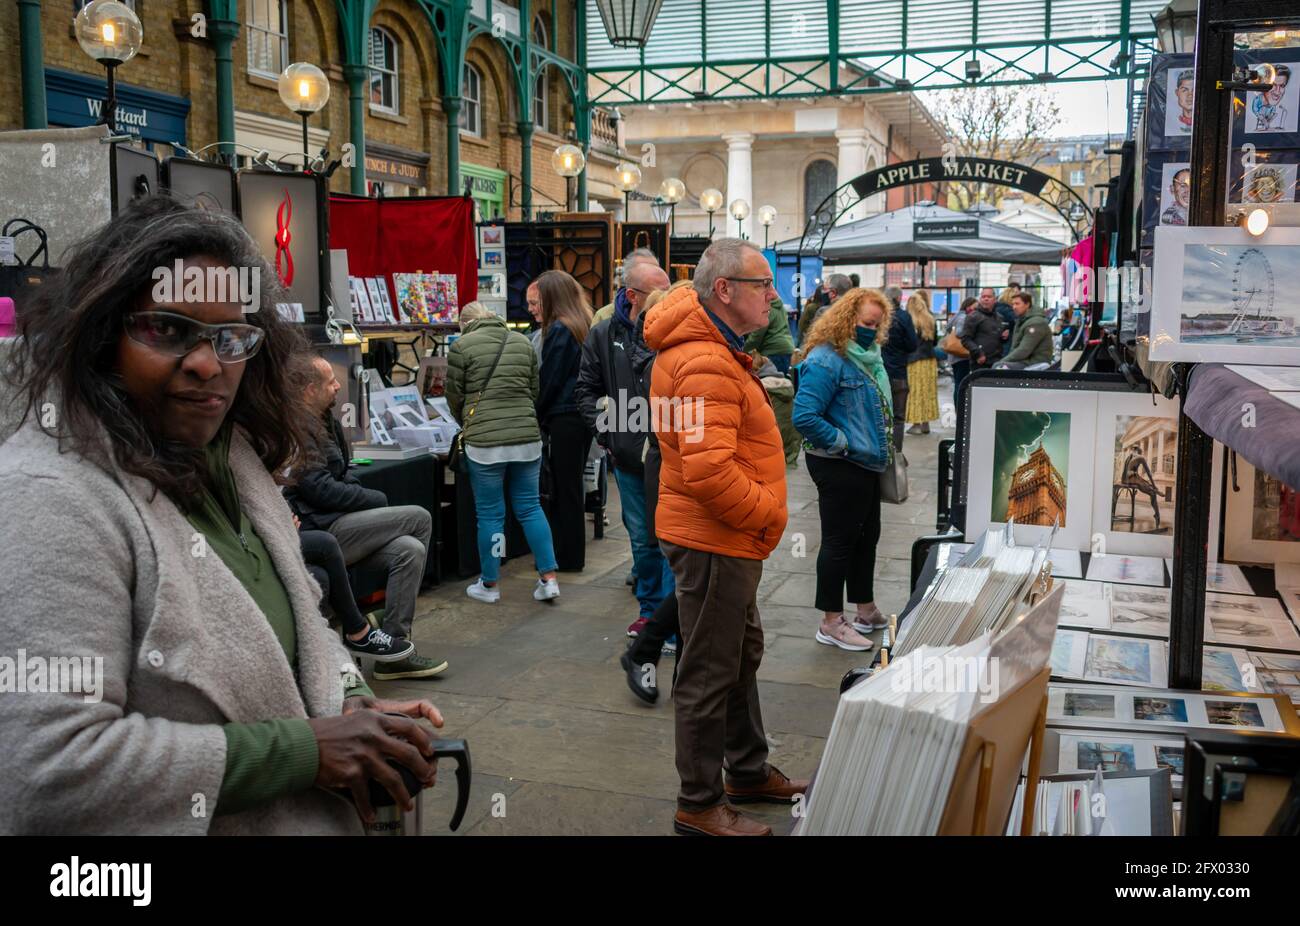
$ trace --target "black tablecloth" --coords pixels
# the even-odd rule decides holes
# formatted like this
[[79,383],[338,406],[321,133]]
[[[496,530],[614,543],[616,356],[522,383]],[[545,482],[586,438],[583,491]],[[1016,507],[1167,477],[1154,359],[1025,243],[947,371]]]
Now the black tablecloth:
[[[404,460],[376,460],[366,465],[355,465],[352,469],[361,485],[385,493],[390,506],[416,505],[429,511],[432,519],[432,535],[425,572],[425,583],[436,583],[442,580],[441,560],[445,534],[441,490],[444,478],[444,462],[430,453]],[[358,587],[357,594],[365,594]],[[363,586],[372,584],[363,580]]]

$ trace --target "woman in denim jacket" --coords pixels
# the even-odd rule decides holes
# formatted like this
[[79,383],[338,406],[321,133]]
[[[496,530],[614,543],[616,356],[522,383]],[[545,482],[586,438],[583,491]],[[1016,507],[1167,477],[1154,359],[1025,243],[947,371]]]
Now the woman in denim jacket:
[[[890,327],[891,303],[878,289],[852,289],[819,315],[805,343],[805,357],[799,368],[799,387],[794,401],[793,424],[805,439],[806,463],[817,488],[822,537],[818,558],[815,607],[824,613],[815,637],[818,642],[853,651],[865,651],[874,645],[865,635],[886,626],[886,620],[874,603],[873,576],[881,523],[880,474],[892,460],[890,383],[880,355],[880,346]],[[857,609],[851,620],[844,617],[845,585],[849,599]]]

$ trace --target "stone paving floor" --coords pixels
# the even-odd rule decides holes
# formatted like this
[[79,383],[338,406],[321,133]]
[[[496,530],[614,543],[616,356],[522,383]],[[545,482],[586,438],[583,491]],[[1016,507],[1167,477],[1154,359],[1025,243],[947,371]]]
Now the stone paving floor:
[[[673,704],[664,684],[658,705],[646,706],[628,691],[618,660],[628,641],[624,630],[636,616],[636,602],[625,582],[632,558],[619,515],[616,486],[610,481],[609,525],[601,541],[588,540],[585,572],[560,575],[562,596],[554,606],[533,601],[531,557],[516,558],[502,569],[502,601],[492,606],[465,597],[466,580],[451,580],[421,597],[413,634],[421,652],[447,659],[451,667],[435,680],[372,684],[382,697],[429,697],[445,715],[442,735],[468,739],[474,774],[469,809],[458,833],[480,835],[670,835],[678,783],[674,763]],[[767,643],[758,682],[772,762],[792,777],[807,777],[818,763],[835,711],[839,680],[846,670],[869,662],[870,653],[851,653],[816,643],[813,636],[820,615],[812,607],[820,535],[815,488],[801,459],[787,474],[789,521],[782,543],[766,562],[758,599]],[[934,529],[938,442],[953,430],[932,424],[930,436],[906,436],[911,493],[905,505],[884,505],[876,577],[876,601],[884,613],[896,612],[909,598],[909,556],[913,539]],[[443,765],[436,791],[425,798],[425,828],[428,835],[444,834],[454,803],[454,764]],[[789,807],[748,804],[744,809],[784,834],[793,823]],[[667,654],[660,667],[666,681],[673,664]],[[941,407],[950,407],[950,396],[941,394]]]

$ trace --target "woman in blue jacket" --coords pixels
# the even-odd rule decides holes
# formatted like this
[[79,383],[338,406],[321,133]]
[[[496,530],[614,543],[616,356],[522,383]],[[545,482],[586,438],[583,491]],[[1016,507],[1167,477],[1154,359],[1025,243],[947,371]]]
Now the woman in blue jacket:
[[[880,345],[890,329],[891,303],[880,290],[852,289],[819,315],[805,343],[806,356],[799,368],[799,387],[794,402],[793,423],[805,439],[806,463],[818,490],[822,538],[817,564],[816,608],[824,613],[815,638],[819,642],[853,651],[868,650],[873,644],[864,634],[886,627],[886,620],[874,603],[873,576],[881,525],[880,474],[890,462],[892,451],[892,409],[889,377],[882,362]],[[843,603],[846,586],[849,601],[857,606],[855,614],[846,620]]]

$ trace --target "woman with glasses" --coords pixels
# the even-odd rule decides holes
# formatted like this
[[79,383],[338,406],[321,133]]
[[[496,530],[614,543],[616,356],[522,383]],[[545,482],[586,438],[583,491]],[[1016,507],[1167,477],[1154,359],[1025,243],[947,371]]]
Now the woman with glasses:
[[565,271],[551,270],[543,273],[535,280],[542,305],[542,351],[536,407],[537,419],[542,429],[550,487],[547,517],[552,529],[555,558],[559,571],[578,572],[585,567],[585,500],[584,477],[591,437],[580,411],[575,392],[581,366],[581,349],[592,323],[592,313],[586,297],[577,281]]
[[[824,614],[814,638],[819,642],[852,651],[868,651],[874,643],[865,636],[888,625],[874,601],[874,568],[881,527],[880,475],[892,459],[891,381],[883,363],[880,343],[890,331],[892,301],[877,289],[851,289],[819,315],[806,341],[807,353],[799,368],[799,388],[795,396],[793,422],[805,439],[806,465],[817,487],[822,537],[817,563],[815,607]],[[845,592],[856,610],[850,619],[844,613]]]
[[[0,725],[0,832],[220,834],[355,833],[372,814],[367,785],[377,779],[403,807],[410,799],[390,760],[402,764],[428,785],[435,780],[430,734],[414,718],[443,722],[432,703],[377,701],[318,611],[319,590],[306,571],[292,517],[274,479],[306,444],[310,416],[287,377],[300,337],[275,311],[276,279],[240,223],[224,213],[191,210],[162,195],[139,200],[73,248],[62,272],[21,315],[19,342],[4,373],[21,422],[0,448],[0,630],[9,648],[49,665],[22,696],[5,695]],[[260,297],[249,306],[212,281],[239,267],[260,277]],[[160,287],[169,272],[184,276],[185,286]]]

